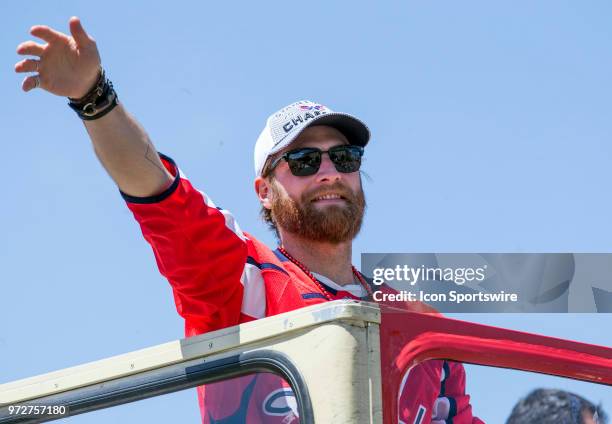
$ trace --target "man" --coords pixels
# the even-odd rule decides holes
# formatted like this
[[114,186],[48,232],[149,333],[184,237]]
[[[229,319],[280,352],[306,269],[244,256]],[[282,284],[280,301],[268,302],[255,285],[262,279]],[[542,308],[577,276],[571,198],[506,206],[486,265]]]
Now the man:
[[553,389],[535,389],[525,398],[520,400],[514,407],[510,416],[505,424],[606,424],[607,418],[600,406],[596,406],[582,397],[569,392]]
[[[157,153],[146,133],[118,101],[116,93],[102,70],[96,43],[84,30],[78,18],[71,18],[71,37],[44,26],[33,26],[31,34],[44,40],[45,44],[28,41],[17,47],[18,54],[35,56],[17,63],[16,72],[37,72],[24,79],[23,90],[38,88],[70,98],[69,105],[83,121],[102,164],[116,183],[154,252],[159,269],[172,286],[178,313],[185,319],[185,333],[187,337],[281,313],[312,304],[343,298],[369,299],[373,290],[363,276],[351,265],[352,243],[361,226],[365,205],[359,170],[364,149],[369,140],[369,130],[361,121],[347,114],[333,112],[324,106],[308,101],[297,102],[282,109],[270,117],[255,146],[255,189],[262,205],[264,217],[276,231],[281,247],[273,251],[240,229],[229,212],[215,206],[207,196],[194,188],[171,159]],[[464,369],[459,363],[432,360],[430,365],[415,368],[403,386],[399,415],[404,422],[481,422],[472,418],[469,396],[464,393]],[[246,376],[226,384],[218,383],[197,389],[204,422],[294,422],[298,411],[288,408],[282,416],[266,415],[257,393],[270,393],[284,386],[276,376]]]

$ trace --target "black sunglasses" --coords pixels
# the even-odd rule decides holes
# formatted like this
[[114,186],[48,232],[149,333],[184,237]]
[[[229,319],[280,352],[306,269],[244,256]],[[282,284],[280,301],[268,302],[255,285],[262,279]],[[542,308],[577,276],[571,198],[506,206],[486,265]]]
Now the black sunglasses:
[[316,148],[309,147],[297,149],[287,152],[272,162],[267,173],[269,173],[283,160],[287,161],[289,168],[294,176],[308,176],[316,174],[320,167],[323,153],[327,153],[334,165],[337,171],[343,173],[351,173],[359,170],[361,163],[361,158],[364,152],[364,147],[353,145],[342,145],[335,146],[326,151]]

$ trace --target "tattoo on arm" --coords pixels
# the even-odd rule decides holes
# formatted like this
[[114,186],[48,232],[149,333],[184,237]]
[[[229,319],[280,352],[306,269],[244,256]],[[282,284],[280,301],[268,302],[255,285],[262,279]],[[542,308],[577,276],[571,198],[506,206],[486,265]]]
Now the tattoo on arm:
[[157,152],[153,149],[152,148],[151,144],[148,140],[147,142],[147,146],[145,154],[145,159],[148,161],[158,169],[159,169],[162,174],[166,176],[166,171],[163,167],[159,165],[158,161],[154,160],[157,158]]

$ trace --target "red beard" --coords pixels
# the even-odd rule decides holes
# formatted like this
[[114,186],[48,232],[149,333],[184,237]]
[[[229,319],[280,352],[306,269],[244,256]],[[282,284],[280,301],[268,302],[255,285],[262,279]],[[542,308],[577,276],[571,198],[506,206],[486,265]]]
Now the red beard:
[[[304,193],[299,202],[293,200],[280,191],[276,181],[272,181],[271,188],[272,194],[272,217],[277,226],[286,231],[305,239],[320,242],[326,242],[336,244],[354,239],[360,230],[366,205],[364,193],[361,187],[356,194],[339,182],[323,189],[321,188],[309,193]],[[329,205],[322,208],[316,208],[313,201],[316,197],[331,191],[339,194],[344,201],[342,205]]]

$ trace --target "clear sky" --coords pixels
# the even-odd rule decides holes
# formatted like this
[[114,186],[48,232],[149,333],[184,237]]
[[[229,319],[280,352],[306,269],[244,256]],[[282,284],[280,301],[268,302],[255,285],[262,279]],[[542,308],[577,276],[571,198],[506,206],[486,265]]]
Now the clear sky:
[[[4,2],[0,16],[0,109],[4,188],[0,219],[0,359],[0,383],[30,376],[181,338],[183,324],[175,309],[168,283],[157,273],[153,255],[112,182],[97,161],[82,125],[63,99],[38,91],[25,94],[20,89],[21,76],[13,73],[17,44],[30,38],[28,31],[33,24],[47,24],[66,32],[69,17],[76,14],[97,41],[104,65],[122,101],[147,130],[159,150],[173,157],[192,181],[219,205],[232,211],[244,229],[273,246],[275,240],[260,221],[253,186],[253,145],[268,115],[294,100],[311,99],[362,118],[373,131],[363,167],[372,179],[364,182],[369,207],[364,228],[354,245],[354,261],[358,264],[360,252],[612,252],[612,205],[609,187],[612,180],[612,85],[612,3],[604,1],[505,1],[417,2],[413,1],[207,2],[112,2]],[[477,316],[478,321],[612,346],[610,315],[532,316],[489,316]],[[473,372],[475,408],[492,422],[502,422],[521,389],[505,392],[499,378]],[[70,422],[97,423],[120,411],[117,421],[161,419],[160,402],[149,402],[76,418]],[[198,414],[194,390],[171,398],[177,422],[196,422]],[[580,388],[575,389],[612,409],[609,387]],[[505,399],[491,399],[491,386]]]

